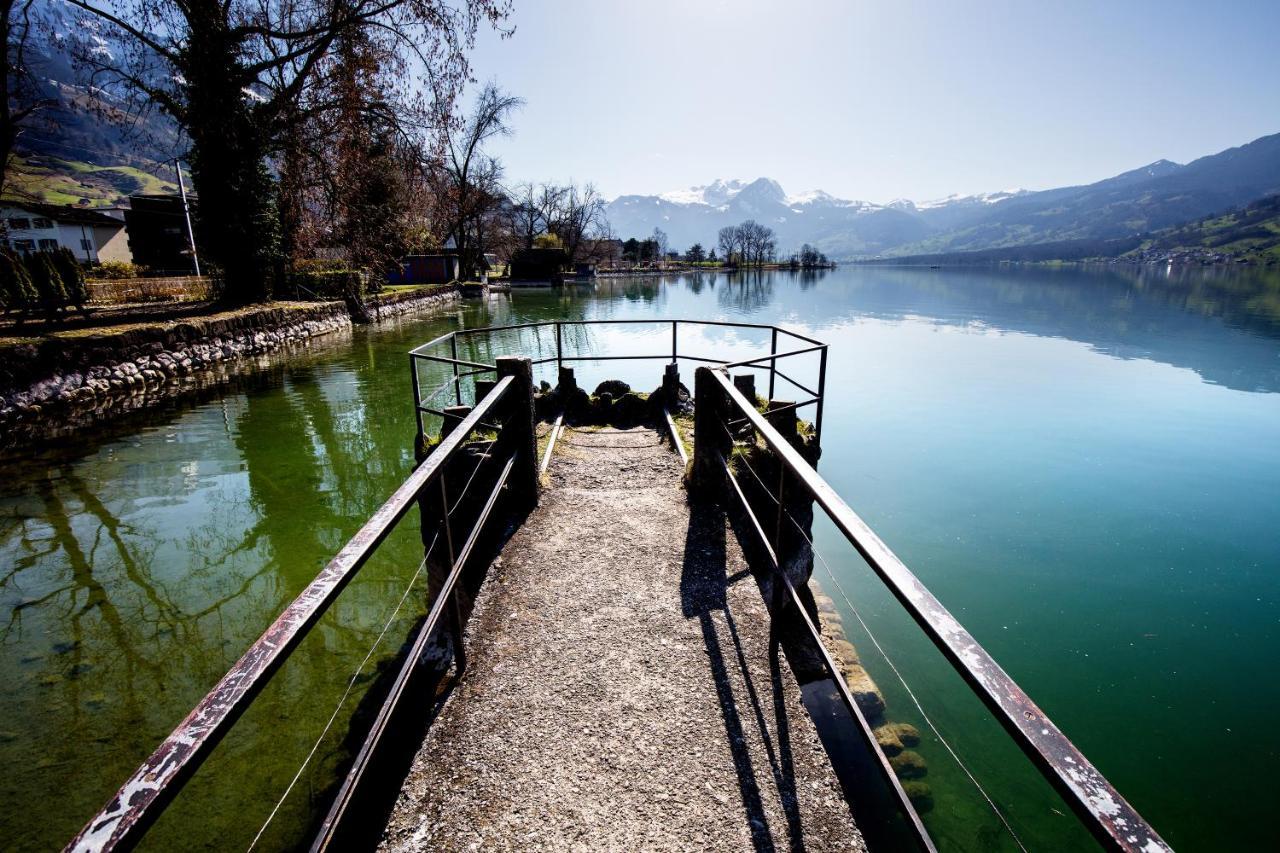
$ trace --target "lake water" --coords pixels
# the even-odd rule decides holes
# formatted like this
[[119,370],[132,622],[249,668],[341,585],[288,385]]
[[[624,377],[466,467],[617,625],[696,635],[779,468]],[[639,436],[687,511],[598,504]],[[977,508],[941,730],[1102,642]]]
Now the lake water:
[[[405,350],[451,328],[562,318],[706,318],[781,324],[831,343],[821,472],[1176,849],[1276,849],[1274,767],[1280,740],[1280,275],[1258,271],[842,269],[825,274],[764,273],[601,282],[595,290],[528,291],[467,303],[453,313],[335,336],[282,359],[217,397],[165,407],[0,464],[0,847],[28,851],[60,846],[174,726],[410,470],[413,427]],[[360,673],[321,747],[260,843],[270,850],[300,840],[348,748],[343,737],[363,691],[393,658],[425,603],[421,578],[391,619],[421,556],[415,530],[405,529],[364,569],[154,829],[149,848],[245,847],[266,819],[359,668]],[[890,719],[925,722],[863,630],[860,618],[891,657],[935,725],[1031,850],[1089,846],[1072,819],[842,540],[818,523],[819,581],[835,600],[866,665],[885,692]],[[925,820],[944,850],[1012,849],[1014,844],[940,743],[927,730],[921,746],[935,803]],[[613,326],[572,337],[571,347],[613,352],[665,351],[670,329]],[[659,383],[661,365],[583,366],[583,384],[617,373],[645,391]],[[689,344],[745,355],[768,345],[746,334],[690,332]],[[463,355],[548,345],[526,335]],[[390,617],[387,635],[361,666]]]

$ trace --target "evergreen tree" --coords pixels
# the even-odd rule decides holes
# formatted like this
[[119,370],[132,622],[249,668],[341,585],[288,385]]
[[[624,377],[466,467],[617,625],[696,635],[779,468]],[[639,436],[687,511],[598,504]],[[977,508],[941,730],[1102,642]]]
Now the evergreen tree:
[[15,309],[26,309],[34,305],[38,297],[30,276],[22,259],[7,250],[0,250],[0,301],[6,314]]
[[85,280],[84,269],[68,248],[62,247],[53,253],[53,262],[60,276],[65,294],[69,302],[83,312],[85,303],[89,300]]
[[68,300],[62,281],[51,252],[41,251],[28,255],[25,260],[26,266],[37,295],[39,303],[50,320],[59,309],[66,305]]

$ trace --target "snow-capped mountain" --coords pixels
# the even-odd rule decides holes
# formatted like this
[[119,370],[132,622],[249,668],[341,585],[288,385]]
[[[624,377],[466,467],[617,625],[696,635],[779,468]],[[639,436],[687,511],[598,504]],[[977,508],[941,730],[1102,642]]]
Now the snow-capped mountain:
[[696,242],[711,246],[720,227],[754,219],[773,228],[778,236],[780,250],[789,251],[807,241],[841,255],[875,254],[901,244],[923,239],[937,230],[927,221],[953,209],[989,206],[1017,196],[1023,191],[957,197],[918,204],[904,199],[883,203],[839,198],[820,189],[789,195],[777,181],[763,176],[752,181],[718,179],[709,184],[649,196],[625,195],[609,204],[609,216],[615,232],[623,237],[649,235],[656,226],[667,232],[673,246],[686,246]]
[[947,197],[918,203],[904,198],[882,203],[841,199],[818,189],[790,196],[774,179],[726,180],[659,196],[623,195],[608,205],[614,232],[623,238],[648,236],[656,226],[667,232],[671,246],[683,248],[695,242],[712,247],[720,227],[752,219],[775,229],[779,251],[789,253],[808,241],[833,258],[942,253],[1013,247],[1045,242],[1110,240],[1133,236],[1216,213],[1280,192],[1280,133],[1183,164],[1162,160],[1089,184],[1036,191],[1021,189]]

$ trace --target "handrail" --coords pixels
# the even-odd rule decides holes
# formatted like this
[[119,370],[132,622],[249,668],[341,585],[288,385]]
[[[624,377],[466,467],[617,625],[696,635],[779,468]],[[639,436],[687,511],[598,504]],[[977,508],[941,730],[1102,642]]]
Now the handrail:
[[453,560],[448,574],[437,592],[435,600],[426,618],[420,627],[410,652],[406,655],[396,679],[339,790],[311,846],[312,853],[321,853],[332,844],[339,826],[352,802],[358,786],[370,764],[381,739],[389,726],[397,705],[410,680],[412,672],[423,652],[427,641],[439,623],[446,605],[507,480],[513,469],[517,457],[513,454],[508,458],[495,483],[463,548]]
[[[638,361],[668,359],[672,362],[686,361],[767,370],[769,378],[769,397],[773,395],[776,379],[781,378],[813,398],[798,406],[816,405],[814,420],[815,433],[820,437],[822,429],[828,344],[806,335],[775,325],[722,320],[703,320],[672,318],[603,318],[599,319],[564,319],[459,329],[443,334],[410,350],[415,400],[415,414],[419,439],[425,434],[422,414],[439,414],[438,410],[424,408],[422,404],[435,398],[450,386],[454,386],[456,402],[461,403],[460,379],[496,370],[495,366],[458,358],[457,339],[510,331],[549,328],[555,329],[555,354],[530,360],[534,366],[553,363],[562,366],[567,363],[634,360]],[[671,347],[669,352],[658,354],[614,355],[569,355],[564,352],[562,329],[566,326],[588,326],[593,325],[624,325],[671,326]],[[705,326],[771,331],[770,354],[735,362],[680,352],[678,331],[681,326]],[[817,391],[811,389],[777,368],[778,360],[817,352],[819,357]],[[423,398],[419,383],[417,359],[453,365],[454,376]],[[789,351],[778,352],[779,335],[784,335],[810,345]],[[450,356],[432,354],[428,351],[447,342],[450,346]],[[473,368],[469,374],[459,373],[459,367]]]
[[[927,853],[936,853],[936,848],[924,827],[921,819],[883,750],[879,749],[871,725],[853,697],[849,687],[826,646],[821,639],[821,633],[808,614],[793,583],[780,566],[777,553],[751,507],[728,461],[721,452],[717,451],[717,460],[747,514],[752,525],[769,560],[774,582],[781,581],[816,647],[827,671],[831,673],[842,702],[856,721],[865,745],[871,748],[882,778],[892,791],[902,813],[912,826],[915,836]],[[771,612],[771,635],[776,635],[777,612]],[[775,594],[774,606],[781,602]]]
[[67,844],[66,851],[93,851],[131,848],[166,808],[255,697],[424,491],[443,471],[445,465],[512,386],[516,378],[505,375],[494,387],[368,520],[125,783],[101,811]]
[[938,648],[1100,842],[1109,849],[1146,853],[1172,850],[1155,831],[910,570],[797,451],[737,389],[722,369],[710,368],[708,372],[788,471],[798,480]]

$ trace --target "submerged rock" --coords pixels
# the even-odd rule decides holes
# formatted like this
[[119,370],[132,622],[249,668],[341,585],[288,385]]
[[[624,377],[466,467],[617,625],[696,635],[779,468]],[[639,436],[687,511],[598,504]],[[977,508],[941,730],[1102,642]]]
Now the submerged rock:
[[917,780],[911,780],[903,783],[903,789],[912,803],[919,812],[926,812],[932,809],[934,805],[931,789],[927,783]]
[[875,729],[874,734],[878,745],[883,753],[891,758],[900,754],[905,750],[905,746],[891,724],[885,724]]
[[845,679],[853,698],[869,721],[873,723],[882,717],[885,707],[884,699],[877,686],[863,667],[857,664],[843,666],[841,674]]
[[881,730],[891,730],[892,734],[905,746],[912,747],[919,745],[921,739],[919,730],[914,725],[903,722],[896,723],[888,723],[881,727]]
[[891,757],[889,761],[896,774],[902,779],[919,779],[927,774],[927,763],[923,757],[914,751],[907,750]]

